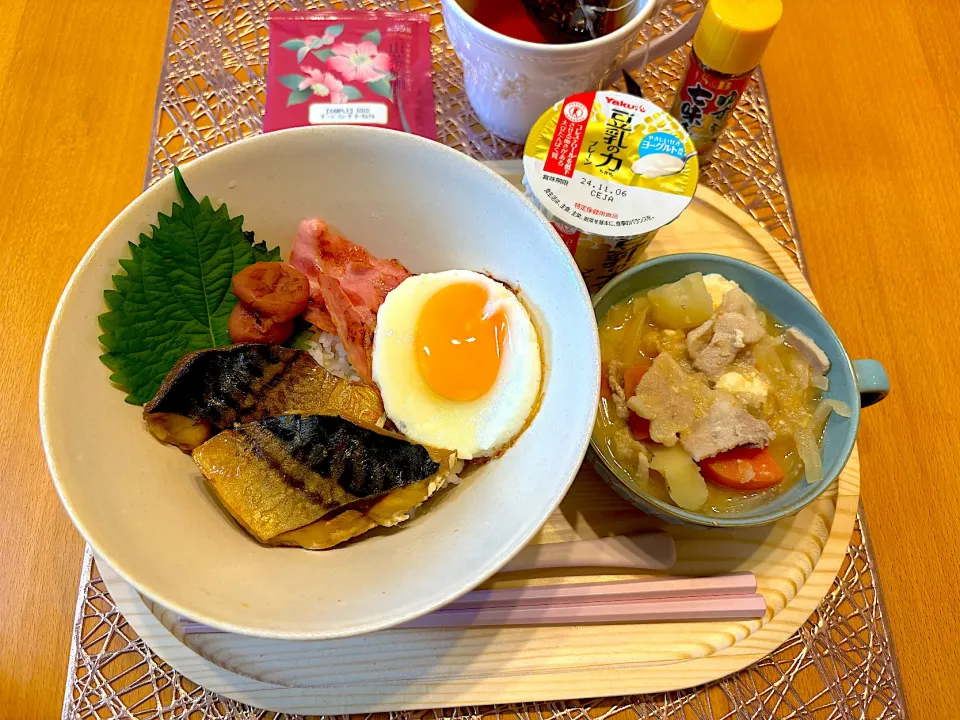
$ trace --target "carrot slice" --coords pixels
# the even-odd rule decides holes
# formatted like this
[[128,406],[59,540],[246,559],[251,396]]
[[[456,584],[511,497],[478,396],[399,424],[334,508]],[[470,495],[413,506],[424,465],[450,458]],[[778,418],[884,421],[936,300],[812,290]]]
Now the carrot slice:
[[638,415],[631,410],[628,417],[628,425],[634,438],[641,441],[650,440],[650,421]]
[[644,375],[651,367],[651,363],[646,361],[641,361],[627,369],[624,374],[624,387],[625,395],[628,399],[635,394],[637,386]]
[[[626,370],[624,374],[624,387],[625,395],[628,399],[634,395],[638,384],[652,364],[646,361],[640,361]],[[641,441],[650,439],[650,420],[641,417],[631,410],[628,417],[628,425],[634,438]]]
[[767,448],[739,447],[703,460],[698,463],[705,479],[717,485],[731,489],[748,491],[764,489],[779,484],[784,478],[784,471]]

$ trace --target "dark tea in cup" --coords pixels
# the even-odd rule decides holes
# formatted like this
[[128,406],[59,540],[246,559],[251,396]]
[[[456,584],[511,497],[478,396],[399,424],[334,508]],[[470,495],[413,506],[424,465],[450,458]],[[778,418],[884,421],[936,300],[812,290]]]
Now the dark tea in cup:
[[552,44],[565,44],[587,41],[607,35],[626,24],[634,13],[638,0],[460,0],[460,5],[476,20],[490,29],[509,37],[530,42]]

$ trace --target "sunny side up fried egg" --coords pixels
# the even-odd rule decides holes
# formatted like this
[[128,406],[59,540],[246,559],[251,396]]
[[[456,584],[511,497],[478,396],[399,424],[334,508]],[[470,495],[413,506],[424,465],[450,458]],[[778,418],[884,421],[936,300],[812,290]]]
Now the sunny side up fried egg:
[[410,276],[388,295],[378,312],[373,347],[373,378],[380,389],[386,414],[409,439],[427,445],[456,450],[461,459],[490,456],[511,442],[523,428],[537,403],[542,378],[542,363],[538,337],[530,317],[520,301],[507,287],[483,275],[464,269]]

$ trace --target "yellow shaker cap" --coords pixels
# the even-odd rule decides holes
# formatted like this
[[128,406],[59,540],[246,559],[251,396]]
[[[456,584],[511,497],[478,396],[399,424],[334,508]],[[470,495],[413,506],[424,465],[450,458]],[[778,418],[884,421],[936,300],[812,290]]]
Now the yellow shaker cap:
[[705,65],[718,72],[733,75],[739,75],[748,72],[758,65],[782,14],[782,0],[709,0],[695,35],[693,45],[695,53]]

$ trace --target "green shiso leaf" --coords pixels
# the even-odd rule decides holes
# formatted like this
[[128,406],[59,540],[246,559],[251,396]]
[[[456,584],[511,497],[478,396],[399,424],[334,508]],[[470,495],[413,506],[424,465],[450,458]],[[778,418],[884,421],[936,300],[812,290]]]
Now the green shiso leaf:
[[174,204],[170,216],[160,214],[149,235],[141,234],[138,244],[130,243],[131,258],[120,261],[122,273],[113,276],[114,289],[105,290],[104,296],[109,311],[98,317],[103,333],[99,338],[106,351],[100,358],[112,372],[110,379],[127,392],[127,403],[142,405],[155,395],[164,377],[182,355],[188,352],[231,344],[226,323],[237,300],[231,289],[231,278],[243,268],[259,261],[280,261],[279,249],[268,250],[264,242],[256,243],[252,232],[242,231],[243,216],[230,217],[226,205],[214,208],[207,196],[198,202],[186,185],[179,171],[174,168],[175,180],[182,205]]

